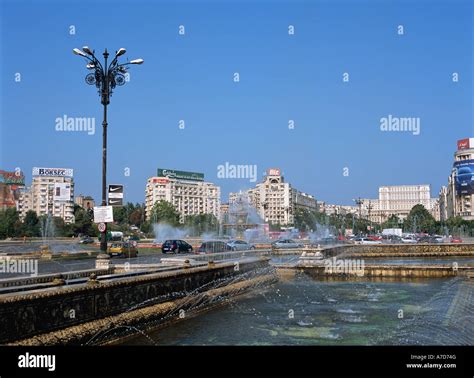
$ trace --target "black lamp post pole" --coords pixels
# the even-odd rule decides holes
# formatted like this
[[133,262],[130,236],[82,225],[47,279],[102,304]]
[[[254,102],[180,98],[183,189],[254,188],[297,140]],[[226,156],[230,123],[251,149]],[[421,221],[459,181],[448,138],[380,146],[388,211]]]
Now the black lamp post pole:
[[[103,54],[104,58],[104,71],[102,86],[102,103],[104,108],[103,119],[103,137],[102,160],[102,206],[107,206],[106,194],[106,184],[107,162],[107,106],[109,102],[109,85],[107,67],[108,52],[106,48]],[[101,235],[100,249],[102,253],[106,253],[107,249],[107,225],[105,222],[105,228]]]
[[[82,50],[75,48],[73,50],[74,54],[84,57],[88,63],[86,68],[93,71],[86,76],[86,83],[90,85],[95,85],[97,88],[101,97],[101,102],[104,108],[103,119],[103,137],[102,160],[102,206],[107,206],[107,191],[106,184],[107,162],[107,109],[113,89],[117,86],[122,86],[126,83],[127,66],[131,64],[142,64],[144,59],[136,59],[123,64],[118,64],[118,58],[126,52],[125,48],[121,48],[116,52],[115,56],[110,65],[108,65],[108,58],[109,54],[106,48],[103,54],[104,60],[104,65],[102,65],[95,55],[95,52],[85,45]],[[100,249],[102,253],[106,253],[107,249],[107,242],[106,238],[107,232],[107,225],[105,222],[105,229],[101,232]]]

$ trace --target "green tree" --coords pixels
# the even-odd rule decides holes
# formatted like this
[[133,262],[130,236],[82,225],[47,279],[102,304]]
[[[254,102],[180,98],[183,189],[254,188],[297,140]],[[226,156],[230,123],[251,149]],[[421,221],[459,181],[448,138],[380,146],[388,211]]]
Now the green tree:
[[21,224],[19,219],[19,215],[15,207],[11,207],[13,208],[8,208],[0,211],[0,239],[4,239],[8,237],[12,237],[17,236],[19,231],[19,227]]
[[23,222],[23,228],[22,232],[24,236],[31,237],[37,237],[41,235],[40,225],[39,223],[39,219],[35,211],[31,210],[29,210],[25,215]]
[[75,213],[75,222],[72,226],[72,230],[75,236],[80,234],[92,236],[96,234],[90,214],[83,208],[79,208]]
[[432,233],[436,232],[436,222],[434,218],[426,208],[420,204],[416,204],[411,210],[406,219],[404,223],[404,230],[408,232],[421,232]]
[[207,232],[218,232],[219,228],[219,223],[217,218],[212,214],[198,214],[185,217],[184,226],[188,228],[192,231],[194,235],[200,235]]
[[393,214],[386,220],[386,221],[382,223],[382,229],[389,228],[402,228],[400,227],[402,223],[400,219],[397,215]]
[[177,226],[180,224],[179,219],[180,221],[180,216],[171,203],[165,200],[161,200],[155,203],[152,209],[150,219],[151,223],[166,223],[172,226]]
[[305,209],[298,208],[295,212],[294,217],[294,226],[301,231],[307,231],[314,230],[316,223],[318,223],[317,219],[318,217],[316,212]]

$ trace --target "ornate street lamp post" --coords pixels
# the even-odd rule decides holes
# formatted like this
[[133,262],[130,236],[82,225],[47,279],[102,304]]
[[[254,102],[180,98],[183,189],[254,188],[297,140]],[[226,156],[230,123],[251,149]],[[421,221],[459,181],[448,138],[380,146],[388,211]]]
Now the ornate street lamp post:
[[[85,79],[87,84],[96,86],[100,95],[103,108],[103,138],[102,161],[102,206],[107,206],[106,193],[106,176],[107,154],[107,105],[109,104],[112,93],[116,86],[122,86],[126,83],[127,66],[131,64],[142,64],[144,59],[135,59],[123,64],[118,64],[118,58],[127,52],[124,48],[120,48],[115,54],[115,56],[110,65],[106,65],[109,55],[106,48],[103,54],[104,60],[103,66],[95,55],[95,51],[86,46],[81,49],[76,48],[72,49],[74,54],[84,57],[87,61],[86,69],[94,71],[86,75]],[[106,253],[107,249],[107,241],[106,239],[107,227],[101,233],[101,238],[100,247],[101,253]]]

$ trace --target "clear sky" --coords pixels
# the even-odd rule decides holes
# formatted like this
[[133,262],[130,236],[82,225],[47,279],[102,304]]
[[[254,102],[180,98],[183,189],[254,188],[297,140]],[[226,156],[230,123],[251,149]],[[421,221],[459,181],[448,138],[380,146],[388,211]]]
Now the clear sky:
[[[447,181],[458,139],[473,136],[472,86],[473,8],[471,1],[374,1],[42,1],[2,0],[1,5],[1,80],[0,169],[22,168],[30,184],[32,166],[74,168],[76,191],[100,199],[101,179],[102,107],[95,87],[86,85],[84,78],[87,73],[83,59],[72,54],[72,48],[86,45],[101,53],[105,47],[112,53],[120,47],[128,48],[124,59],[144,58],[145,64],[132,67],[130,82],[114,91],[109,108],[108,182],[125,184],[125,201],[143,202],[146,178],[156,175],[157,167],[203,172],[207,180],[222,186],[222,202],[227,200],[228,192],[255,186],[247,179],[218,179],[217,167],[223,163],[257,165],[259,180],[267,167],[279,167],[293,186],[330,203],[351,204],[354,197],[377,198],[379,185],[429,183],[434,197]],[[420,117],[420,135],[409,132],[381,132],[380,119],[390,114],[394,117]],[[56,117],[96,117],[96,133],[55,131]],[[295,120],[295,129],[288,129],[288,120]],[[179,35],[179,25],[185,26],[185,35]],[[234,82],[234,72],[240,73],[240,82]],[[177,127],[180,120],[186,121],[184,130]],[[294,26],[294,35],[288,35],[289,24]],[[458,73],[459,82],[452,81],[453,72]],[[344,72],[349,73],[349,82],[343,82]],[[403,25],[403,35],[398,34],[398,25]],[[125,168],[130,168],[130,176],[124,176]]]

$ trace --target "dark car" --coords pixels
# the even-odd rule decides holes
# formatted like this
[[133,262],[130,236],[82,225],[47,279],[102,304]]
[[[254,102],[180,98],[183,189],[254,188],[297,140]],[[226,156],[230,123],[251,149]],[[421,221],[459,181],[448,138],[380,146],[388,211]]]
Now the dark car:
[[430,243],[432,238],[433,237],[427,236],[423,236],[417,239],[418,244],[419,243]]
[[198,253],[214,253],[230,251],[233,249],[225,242],[221,241],[208,241],[202,243],[198,250]]
[[83,237],[79,242],[79,243],[84,244],[90,244],[94,243],[93,237],[92,239],[90,236],[85,236],[87,237]]
[[162,253],[189,253],[193,251],[193,249],[191,245],[186,242],[182,240],[166,240],[162,245]]

